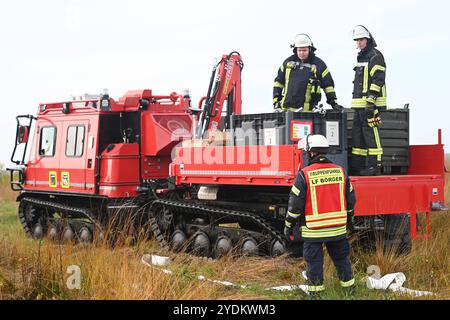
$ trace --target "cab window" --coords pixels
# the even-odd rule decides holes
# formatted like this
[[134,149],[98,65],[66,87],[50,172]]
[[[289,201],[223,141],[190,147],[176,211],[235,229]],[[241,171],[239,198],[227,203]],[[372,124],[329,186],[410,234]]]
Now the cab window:
[[83,155],[84,145],[85,127],[82,125],[76,125],[74,126],[69,126],[67,130],[66,151],[66,156],[69,157],[80,157]]
[[55,153],[56,139],[56,127],[53,126],[49,127],[51,126],[47,127],[43,127],[41,128],[39,150],[39,154],[40,156],[49,157],[53,157]]

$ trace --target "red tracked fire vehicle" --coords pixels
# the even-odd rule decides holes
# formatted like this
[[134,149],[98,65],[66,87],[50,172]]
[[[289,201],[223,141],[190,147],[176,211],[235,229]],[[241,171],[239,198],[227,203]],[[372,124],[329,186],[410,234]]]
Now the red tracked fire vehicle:
[[[40,104],[37,116],[18,116],[16,144],[11,160],[19,166],[10,170],[12,187],[20,191],[19,217],[26,233],[36,238],[48,236],[55,239],[91,241],[95,232],[101,232],[114,216],[134,217],[138,229],[151,230],[161,245],[177,250],[184,248],[206,256],[218,256],[235,248],[246,254],[262,254],[279,255],[287,250],[301,251],[301,236],[297,233],[295,242],[286,245],[282,232],[289,191],[299,168],[307,164],[307,159],[295,144],[306,133],[323,133],[333,142],[329,157],[346,168],[347,164],[347,114],[334,112],[307,112],[249,115],[241,115],[241,72],[243,65],[240,54],[233,52],[224,56],[213,70],[207,96],[201,99],[198,109],[191,108],[189,95],[173,93],[167,96],[155,96],[150,90],[130,91],[117,101],[106,95],[57,103]],[[425,236],[429,236],[429,212],[442,209],[444,201],[444,154],[440,132],[437,145],[407,146],[408,165],[395,174],[372,177],[351,177],[357,195],[357,229],[372,240],[379,230],[385,245],[408,250],[417,231],[416,216],[420,211],[426,213]],[[33,139],[28,159],[24,161],[30,135]],[[24,148],[20,160],[16,159],[20,147]],[[396,171],[390,166],[385,166],[385,173]],[[399,126],[394,118],[392,126]]]

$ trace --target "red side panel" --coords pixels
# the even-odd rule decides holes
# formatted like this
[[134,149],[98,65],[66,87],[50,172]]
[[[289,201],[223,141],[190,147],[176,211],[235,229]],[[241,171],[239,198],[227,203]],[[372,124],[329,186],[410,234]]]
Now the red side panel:
[[140,184],[139,173],[139,148],[138,144],[115,144],[110,146],[101,154],[100,175],[99,195],[106,196],[113,198],[137,196],[137,188]]
[[177,148],[177,158],[171,165],[171,176],[176,176],[176,184],[209,184],[232,185],[256,185],[279,186],[291,186],[293,183],[301,163],[301,154],[295,145],[283,145],[281,146],[220,146],[198,147],[187,147]]
[[357,199],[357,204],[355,210],[355,215],[387,214],[404,213],[431,212],[431,202],[440,202],[444,205],[444,186],[445,182],[444,169],[444,153],[442,144],[433,145],[410,146],[410,165],[407,175],[395,176],[365,177],[350,177],[355,190]]

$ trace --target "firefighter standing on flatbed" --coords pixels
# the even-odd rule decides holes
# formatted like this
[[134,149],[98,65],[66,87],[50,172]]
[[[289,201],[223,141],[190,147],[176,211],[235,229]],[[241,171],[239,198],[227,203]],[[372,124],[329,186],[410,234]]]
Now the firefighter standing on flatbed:
[[327,139],[321,135],[309,135],[299,142],[299,149],[303,149],[308,153],[309,165],[299,171],[290,193],[288,208],[288,212],[286,216],[284,233],[289,242],[293,234],[293,229],[299,222],[304,243],[303,256],[307,264],[308,291],[310,295],[318,295],[325,289],[323,283],[323,245],[324,243],[337,270],[337,274],[342,287],[353,293],[354,289],[354,281],[351,264],[349,260],[350,247],[347,237],[347,229],[353,230],[353,209],[356,201],[353,188],[343,168],[333,163],[325,157],[329,147]]
[[334,109],[339,111],[343,109],[337,102],[333,79],[326,65],[320,58],[315,55],[316,50],[309,36],[305,34],[298,34],[295,38],[294,42],[291,46],[294,54],[287,58],[280,67],[274,83],[273,94],[273,102],[275,111],[296,111],[301,108],[305,111],[311,111],[321,101],[321,89],[323,89],[327,98],[327,102]]
[[352,174],[367,176],[377,175],[381,174],[381,160],[383,152],[378,127],[381,125],[380,110],[386,110],[386,88],[385,83],[386,65],[383,56],[380,51],[376,49],[377,45],[371,33],[363,26],[359,25],[354,28],[353,33],[353,38],[360,50],[357,57],[357,64],[355,68],[354,88],[353,92],[352,107],[355,111],[352,132],[352,139],[353,143],[352,154],[350,161],[350,170]]

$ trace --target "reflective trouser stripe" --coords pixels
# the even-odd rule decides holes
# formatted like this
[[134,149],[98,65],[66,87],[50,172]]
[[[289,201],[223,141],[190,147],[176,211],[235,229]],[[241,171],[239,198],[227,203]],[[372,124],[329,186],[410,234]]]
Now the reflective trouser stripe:
[[348,287],[353,286],[355,282],[354,277],[353,279],[343,282],[345,281],[340,281],[340,285],[345,288]]
[[311,292],[317,292],[324,291],[325,289],[324,285],[315,286],[309,285],[308,286],[308,291]]
[[[378,129],[379,128],[375,127],[373,129],[374,131],[374,135],[377,147],[377,149],[373,149],[372,151],[372,155],[377,155],[377,161],[379,162],[382,160],[383,150],[381,146],[381,144]],[[371,151],[369,148],[369,155]]]

